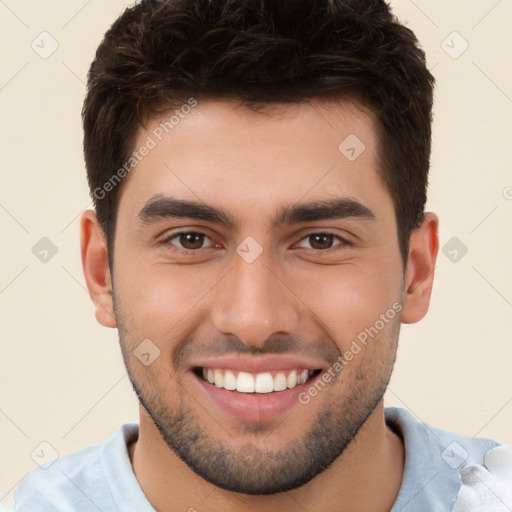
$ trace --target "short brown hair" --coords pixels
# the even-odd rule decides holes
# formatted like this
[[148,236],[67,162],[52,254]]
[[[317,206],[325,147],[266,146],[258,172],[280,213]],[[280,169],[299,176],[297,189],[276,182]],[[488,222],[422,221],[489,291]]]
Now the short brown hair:
[[314,98],[356,99],[375,114],[379,139],[379,172],[393,200],[396,216],[400,250],[405,266],[411,232],[421,223],[424,213],[431,146],[431,131],[434,78],[426,67],[425,56],[413,32],[398,21],[384,0],[144,0],[125,10],[106,33],[89,70],[86,96],[83,108],[84,152],[89,185],[99,222],[106,236],[111,270],[118,195],[122,185],[109,187],[109,193],[97,193],[128,160],[139,128],[157,114],[181,106],[191,97],[198,99],[237,99],[254,110],[269,104],[299,102]]

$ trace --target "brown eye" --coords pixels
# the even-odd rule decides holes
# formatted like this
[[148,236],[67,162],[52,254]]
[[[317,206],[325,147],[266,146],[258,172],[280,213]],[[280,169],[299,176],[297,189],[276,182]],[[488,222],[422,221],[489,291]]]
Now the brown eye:
[[204,242],[205,235],[198,233],[183,233],[178,235],[178,239],[182,247],[190,250],[197,249],[201,248]]
[[198,232],[179,232],[172,235],[163,240],[161,243],[162,244],[173,250],[185,252],[190,251],[196,251],[213,246],[214,244],[212,240],[205,234]]
[[[310,233],[300,240],[298,247],[315,251],[319,253],[323,252],[327,252],[331,249],[335,250],[338,249],[342,250],[344,248],[351,245],[349,242],[338,235],[332,233],[322,232],[315,233]],[[334,243],[336,238],[339,243]]]
[[311,247],[314,249],[322,250],[323,249],[327,249],[332,248],[334,235],[329,234],[325,233],[319,233],[317,234],[313,234],[306,237],[309,239]]

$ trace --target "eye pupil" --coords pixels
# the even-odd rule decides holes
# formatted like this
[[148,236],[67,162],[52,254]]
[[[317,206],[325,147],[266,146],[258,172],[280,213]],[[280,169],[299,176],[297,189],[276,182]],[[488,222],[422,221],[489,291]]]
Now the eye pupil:
[[186,249],[197,249],[202,247],[204,240],[204,235],[199,233],[186,233],[180,235],[180,242],[182,246]]
[[[324,233],[317,233],[319,234],[310,235],[310,239],[311,245],[314,249],[324,249],[332,247],[332,241],[333,235]],[[315,246],[318,242],[320,246]]]

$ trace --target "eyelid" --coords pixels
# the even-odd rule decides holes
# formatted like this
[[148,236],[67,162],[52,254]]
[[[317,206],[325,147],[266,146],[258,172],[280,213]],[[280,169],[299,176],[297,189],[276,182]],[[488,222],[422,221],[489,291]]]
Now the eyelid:
[[331,247],[327,249],[317,249],[305,247],[300,247],[310,251],[314,251],[316,253],[327,253],[333,251],[340,250],[340,246],[341,248],[352,245],[352,243],[346,238],[336,233],[331,232],[327,230],[318,230],[316,231],[312,231],[307,233],[303,236],[300,239],[295,245],[296,245],[314,235],[326,235],[331,236],[340,240],[340,243],[336,244]]
[[171,240],[182,235],[193,234],[200,235],[207,239],[211,241],[211,244],[205,247],[202,247],[198,249],[187,249],[182,247],[176,246],[177,250],[192,253],[198,252],[204,249],[207,249],[218,244],[213,239],[213,238],[201,230],[189,229],[185,230],[181,229],[181,230],[171,233],[166,234],[158,243],[160,245],[176,245],[170,243]]

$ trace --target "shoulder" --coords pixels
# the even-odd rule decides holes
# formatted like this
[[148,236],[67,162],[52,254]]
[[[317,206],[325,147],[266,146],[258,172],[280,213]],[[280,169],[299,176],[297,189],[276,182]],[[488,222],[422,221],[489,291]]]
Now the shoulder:
[[403,437],[405,446],[410,450],[411,457],[415,452],[425,455],[429,453],[436,458],[431,461],[434,466],[441,465],[459,469],[469,464],[478,463],[483,463],[484,456],[491,449],[502,445],[493,439],[477,437],[469,437],[436,427],[416,419],[411,413],[404,409],[395,407],[390,407],[385,410],[386,423]]
[[49,465],[39,467],[30,472],[19,485],[14,494],[14,512],[26,512],[69,511],[78,510],[86,512],[101,509],[116,510],[111,494],[107,474],[111,469],[104,464],[107,457],[112,465],[125,464],[127,459],[126,442],[138,433],[138,424],[125,424],[118,428],[111,438],[99,444],[94,445],[73,453],[59,457]]
[[512,491],[512,448],[491,439],[465,436],[435,427],[418,420],[409,412],[400,408],[386,408],[386,424],[403,438],[406,451],[406,456],[403,480],[397,502],[406,504],[416,511],[431,510],[451,512],[482,512],[499,510],[495,507],[487,508],[483,504],[489,501],[485,489],[497,487],[497,499],[506,502],[508,493]]

